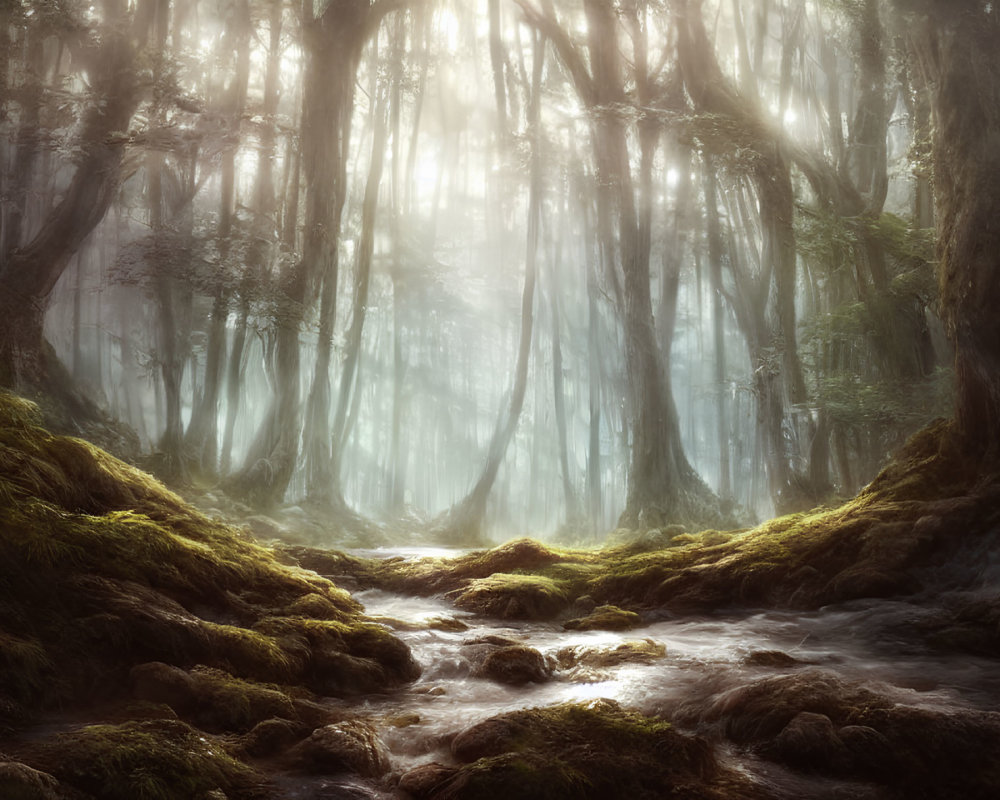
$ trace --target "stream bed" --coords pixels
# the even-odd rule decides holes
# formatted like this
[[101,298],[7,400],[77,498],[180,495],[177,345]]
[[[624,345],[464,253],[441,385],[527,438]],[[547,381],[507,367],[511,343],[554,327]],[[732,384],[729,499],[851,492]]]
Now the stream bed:
[[[376,723],[390,752],[396,774],[430,761],[450,763],[449,742],[456,733],[486,718],[518,709],[606,698],[643,712],[677,720],[680,731],[706,733],[683,723],[685,709],[706,705],[731,690],[767,677],[805,669],[821,670],[844,680],[858,682],[901,705],[951,713],[998,710],[1000,671],[991,659],[935,653],[905,633],[930,612],[923,606],[903,601],[870,600],[803,613],[766,610],[742,610],[709,616],[644,618],[644,625],[625,632],[566,631],[559,622],[511,622],[484,618],[460,611],[442,597],[420,598],[369,590],[354,594],[370,616],[394,619],[406,624],[389,625],[409,647],[423,670],[419,680],[397,693],[360,699],[354,711]],[[551,681],[513,686],[474,676],[468,641],[496,635],[536,649],[552,663],[561,649],[611,650],[627,641],[648,640],[665,647],[665,655],[645,663],[621,663],[590,669],[555,669]],[[766,787],[774,797],[845,798],[881,798],[871,787],[794,773],[710,735],[721,759]],[[421,624],[434,619],[459,620],[467,630],[420,629]]]

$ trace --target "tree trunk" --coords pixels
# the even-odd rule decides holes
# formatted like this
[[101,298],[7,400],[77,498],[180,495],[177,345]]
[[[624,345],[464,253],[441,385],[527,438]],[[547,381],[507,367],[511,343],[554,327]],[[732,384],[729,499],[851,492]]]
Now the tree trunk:
[[440,533],[446,540],[470,542],[481,539],[481,528],[489,496],[511,440],[517,427],[526,394],[534,315],[533,311],[536,277],[541,210],[542,181],[540,143],[540,98],[542,69],[544,61],[545,40],[537,33],[534,45],[533,74],[528,116],[531,145],[530,183],[524,280],[522,294],[519,344],[512,391],[508,408],[499,416],[491,440],[485,464],[477,481],[469,493],[449,510],[440,526]]
[[1000,459],[1000,313],[1000,224],[1000,115],[1000,58],[1000,4],[986,0],[932,0],[900,2],[901,6],[921,11],[913,36],[933,94],[935,191],[939,213],[937,226],[942,317],[956,349],[956,430],[967,451],[995,465]]
[[98,65],[93,71],[92,92],[99,100],[84,113],[78,140],[79,164],[59,203],[53,207],[32,239],[19,248],[5,237],[4,248],[0,255],[0,315],[0,385],[30,392],[46,389],[49,363],[43,339],[42,326],[51,291],[73,256],[87,237],[104,217],[117,190],[126,143],[116,132],[126,131],[139,99],[132,62],[134,48],[126,26],[116,26],[114,19],[109,25]]

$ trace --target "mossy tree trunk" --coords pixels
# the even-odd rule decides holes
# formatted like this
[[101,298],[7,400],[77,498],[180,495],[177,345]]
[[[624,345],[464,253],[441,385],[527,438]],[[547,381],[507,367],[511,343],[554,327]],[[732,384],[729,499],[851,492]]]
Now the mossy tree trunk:
[[897,0],[899,6],[915,16],[910,31],[933,98],[934,130],[933,147],[942,317],[956,349],[957,402],[956,407],[957,430],[967,451],[995,467],[1000,460],[1000,286],[1000,57],[1000,4],[986,0]]

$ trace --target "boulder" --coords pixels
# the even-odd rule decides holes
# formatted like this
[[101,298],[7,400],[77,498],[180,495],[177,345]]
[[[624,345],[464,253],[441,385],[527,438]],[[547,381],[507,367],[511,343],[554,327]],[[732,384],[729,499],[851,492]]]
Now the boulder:
[[7,800],[63,800],[66,795],[61,789],[58,780],[50,774],[36,770],[22,763],[3,761],[0,765],[0,796]]
[[318,728],[292,749],[291,756],[294,763],[303,770],[315,773],[328,773],[349,772],[365,777],[379,777],[389,770],[389,760],[387,750],[372,725],[360,720],[348,720]]
[[596,606],[588,615],[578,618],[572,619],[564,623],[563,627],[568,630],[588,631],[593,630],[621,631],[633,629],[641,624],[641,618],[637,613],[621,609],[613,605]]

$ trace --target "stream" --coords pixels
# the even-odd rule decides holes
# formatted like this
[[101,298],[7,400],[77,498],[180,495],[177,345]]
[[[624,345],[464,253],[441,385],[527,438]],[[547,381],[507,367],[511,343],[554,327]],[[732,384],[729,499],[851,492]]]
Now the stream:
[[[419,624],[433,618],[455,618],[469,627],[464,631],[395,628],[394,633],[408,645],[424,672],[415,683],[393,695],[362,698],[355,711],[377,723],[397,773],[430,761],[450,762],[448,747],[452,735],[483,719],[517,709],[608,697],[629,708],[671,719],[679,708],[705,702],[737,686],[803,668],[823,669],[845,679],[862,683],[899,704],[942,711],[997,710],[1000,693],[1000,671],[991,659],[934,653],[901,633],[929,611],[924,607],[902,601],[875,600],[856,602],[809,613],[751,610],[708,616],[652,619],[644,626],[625,632],[566,632],[559,623],[497,621],[462,612],[440,597],[420,598],[368,590],[355,593],[369,615]],[[667,655],[649,663],[627,663],[590,669],[557,669],[549,682],[510,686],[471,676],[472,666],[462,643],[489,635],[507,637],[552,657],[565,647],[611,649],[625,642],[648,639],[665,646]],[[775,797],[854,798],[878,797],[870,787],[800,775],[717,741],[720,759],[764,784]],[[777,651],[796,660],[780,666],[750,666],[749,656]],[[379,556],[418,557],[426,552],[376,551]]]

